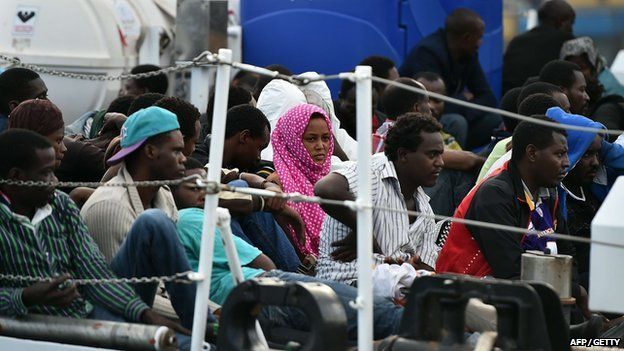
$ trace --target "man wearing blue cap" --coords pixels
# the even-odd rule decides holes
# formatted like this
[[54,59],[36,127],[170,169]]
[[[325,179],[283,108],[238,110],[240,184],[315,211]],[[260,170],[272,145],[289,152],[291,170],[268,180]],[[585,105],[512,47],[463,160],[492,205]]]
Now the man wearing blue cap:
[[[123,277],[140,276],[170,275],[191,270],[183,248],[178,240],[175,224],[179,216],[170,190],[167,186],[157,187],[131,187],[99,187],[81,209],[81,214],[100,249],[116,274]],[[186,158],[183,154],[184,142],[176,116],[167,110],[157,107],[149,107],[132,114],[125,123],[121,132],[121,150],[109,159],[109,163],[122,163],[118,173],[109,183],[127,183],[141,181],[167,180],[178,179],[184,176]],[[171,302],[183,326],[190,329],[192,324],[195,290],[193,285],[165,283]],[[157,286],[153,284],[140,284],[135,287],[138,294],[149,306],[153,304]],[[131,229],[136,233],[131,237]]]

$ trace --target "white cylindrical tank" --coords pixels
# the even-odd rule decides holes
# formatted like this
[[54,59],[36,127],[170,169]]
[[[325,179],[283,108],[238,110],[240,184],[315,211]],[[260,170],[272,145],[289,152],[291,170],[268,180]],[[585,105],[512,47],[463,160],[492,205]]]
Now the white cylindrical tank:
[[[0,13],[0,29],[5,35],[0,36],[0,53],[18,57],[24,62],[52,69],[77,73],[87,73],[117,75],[128,71],[139,62],[139,52],[148,28],[152,28],[150,33],[161,33],[160,46],[172,38],[172,29],[173,17],[163,12],[163,7],[174,0],[160,0],[160,7],[152,1],[132,0],[27,0],[3,0],[3,9]],[[118,95],[122,81],[93,81],[72,79],[44,74],[42,77],[49,89],[49,98],[61,108],[67,125],[87,111],[104,108]],[[164,55],[167,62],[160,62],[161,65],[169,66],[171,55]]]

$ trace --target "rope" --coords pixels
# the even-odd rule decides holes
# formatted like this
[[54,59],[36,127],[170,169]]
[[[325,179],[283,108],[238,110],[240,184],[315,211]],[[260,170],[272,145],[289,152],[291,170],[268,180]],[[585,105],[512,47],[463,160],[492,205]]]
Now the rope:
[[522,228],[488,222],[465,219],[388,207],[384,206],[374,206],[370,204],[361,204],[351,200],[338,200],[326,199],[316,196],[309,196],[298,193],[277,193],[269,190],[240,187],[235,187],[214,182],[207,182],[197,174],[176,180],[146,181],[121,183],[81,182],[59,182],[27,181],[0,179],[0,184],[19,186],[51,187],[55,186],[62,187],[147,187],[170,185],[177,185],[190,180],[194,180],[198,186],[205,188],[208,194],[217,194],[222,191],[233,192],[272,198],[278,198],[297,203],[302,202],[316,203],[321,205],[342,206],[355,211],[363,209],[370,209],[405,214],[409,216],[419,216],[440,221],[445,220],[462,224],[517,233],[523,235],[535,235],[541,237],[547,237],[562,240],[615,247],[624,249],[624,244],[611,243],[604,241],[558,233],[546,233],[532,229]]
[[223,191],[228,191],[266,197],[273,197],[287,200],[293,202],[309,202],[324,205],[340,206],[347,207],[353,210],[369,209],[383,211],[405,214],[409,216],[419,216],[433,219],[437,221],[445,220],[462,224],[517,233],[523,235],[532,235],[540,237],[548,237],[561,240],[614,247],[624,249],[624,244],[613,243],[605,241],[573,236],[567,234],[553,233],[548,233],[531,229],[522,228],[482,221],[473,220],[426,213],[382,206],[375,206],[368,204],[358,204],[357,202],[348,200],[335,200],[325,199],[315,196],[308,196],[297,193],[277,193],[266,190],[248,188],[234,187],[220,184],[219,189]]
[[372,81],[395,86],[411,91],[415,92],[448,102],[453,104],[462,106],[486,112],[493,113],[512,118],[554,128],[581,131],[602,134],[614,135],[618,136],[624,133],[624,130],[614,130],[594,128],[578,126],[563,124],[541,120],[496,108],[484,106],[450,97],[411,86],[401,83],[373,76]]

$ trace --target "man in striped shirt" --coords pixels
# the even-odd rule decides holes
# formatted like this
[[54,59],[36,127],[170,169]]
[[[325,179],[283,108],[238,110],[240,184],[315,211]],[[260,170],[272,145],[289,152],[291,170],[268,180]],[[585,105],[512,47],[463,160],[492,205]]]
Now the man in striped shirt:
[[[434,185],[444,164],[442,157],[444,150],[441,134],[441,125],[431,117],[411,112],[399,118],[388,134],[385,146],[385,154],[377,154],[373,156],[371,171],[372,175],[372,205],[396,209],[417,211],[433,214],[429,202],[429,197],[423,192],[422,187]],[[433,269],[438,255],[434,219],[412,216],[402,213],[383,211],[374,209],[373,214],[373,234],[375,242],[374,263],[409,261],[418,269]],[[357,277],[356,246],[356,213],[343,206],[323,206],[328,215],[324,222],[321,235],[320,252],[317,268],[317,277],[351,284],[355,283]],[[340,200],[353,200],[357,195],[357,163],[351,163],[346,167],[329,174],[315,185],[316,195],[329,199]]]
[[[0,315],[17,317],[35,313],[80,318],[120,320],[167,326],[184,334],[190,334],[189,330],[155,313],[147,305],[128,284],[102,284],[77,286],[71,283],[71,278],[92,279],[115,278],[115,274],[107,264],[81,218],[78,209],[68,196],[52,187],[32,187],[0,185],[0,274],[52,278],[51,282],[30,283],[7,279],[0,279]],[[55,182],[55,153],[50,143],[44,138],[30,131],[15,129],[0,134],[0,178],[27,181]],[[124,260],[139,265],[140,260],[151,254],[138,249],[129,254],[128,250],[123,254],[135,257]],[[137,244],[140,232],[136,229],[134,234],[129,234],[128,241]]]

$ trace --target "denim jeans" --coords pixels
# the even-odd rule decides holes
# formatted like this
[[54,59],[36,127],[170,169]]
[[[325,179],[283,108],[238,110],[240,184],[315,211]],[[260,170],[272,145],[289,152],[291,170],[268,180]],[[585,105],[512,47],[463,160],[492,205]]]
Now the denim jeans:
[[445,132],[453,136],[462,148],[465,148],[468,134],[468,123],[465,118],[461,115],[456,113],[451,113],[447,114],[443,114],[440,118],[439,121],[442,125]]
[[[277,270],[273,270],[262,276],[267,277],[274,277],[286,282],[306,282],[321,283],[327,285],[335,292],[344,308],[347,318],[348,341],[352,342],[357,340],[357,311],[348,305],[350,301],[354,301],[357,297],[357,289],[353,287],[338,282],[326,280],[290,272],[285,272]],[[374,339],[378,340],[398,333],[403,312],[403,308],[395,305],[390,301],[375,295],[373,304],[374,316]],[[272,306],[263,310],[264,316],[272,322],[282,326],[290,327],[302,330],[309,330],[308,319],[302,311],[295,308],[281,307]]]
[[[232,217],[231,226],[233,234],[239,237],[260,250],[274,262],[277,268],[286,271],[296,271],[300,263],[299,257],[284,231],[276,221],[272,214],[267,212],[254,212],[249,215]],[[239,187],[248,187],[247,182],[240,180],[229,182],[228,185]]]
[[[117,276],[126,278],[135,277],[167,276],[191,270],[185,251],[178,238],[176,227],[174,223],[163,211],[156,209],[149,209],[139,215],[130,230],[124,242],[110,264]],[[192,329],[196,290],[196,284],[169,283],[164,284],[171,299],[172,305],[180,319],[182,325],[188,329]],[[134,285],[134,289],[142,300],[149,306],[153,304],[158,283],[142,283]],[[209,321],[215,321],[214,317],[209,312]]]

